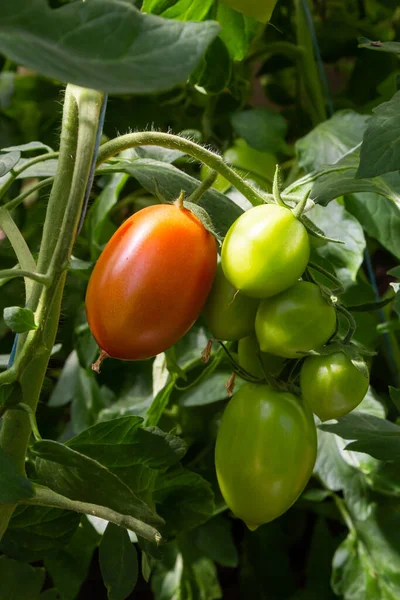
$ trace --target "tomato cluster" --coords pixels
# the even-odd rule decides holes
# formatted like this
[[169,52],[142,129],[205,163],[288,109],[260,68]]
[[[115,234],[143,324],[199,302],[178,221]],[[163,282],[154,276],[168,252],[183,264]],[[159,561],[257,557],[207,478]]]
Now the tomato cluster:
[[[309,235],[301,219],[288,208],[277,204],[266,204],[247,210],[230,228],[222,245],[221,262],[205,307],[204,315],[211,333],[219,340],[238,340],[238,374],[252,382],[242,386],[230,401],[223,415],[216,443],[216,470],[221,491],[228,507],[252,529],[277,517],[288,509],[300,495],[311,476],[317,453],[316,436],[313,412],[322,420],[340,417],[354,409],[366,395],[369,379],[355,367],[347,354],[346,345],[327,344],[337,331],[336,300],[310,276],[304,277],[310,254]],[[301,360],[300,388],[286,380],[294,373]],[[312,350],[317,355],[305,357]]]

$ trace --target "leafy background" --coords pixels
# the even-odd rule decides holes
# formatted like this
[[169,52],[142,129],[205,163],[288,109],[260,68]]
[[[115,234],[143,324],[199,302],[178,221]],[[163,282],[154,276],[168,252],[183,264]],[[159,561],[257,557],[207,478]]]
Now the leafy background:
[[[31,444],[27,474],[63,494],[157,520],[164,519],[168,544],[158,551],[143,539],[130,538],[125,530],[63,510],[20,505],[0,546],[0,599],[71,600],[78,598],[233,599],[238,598],[308,600],[323,598],[393,600],[400,597],[399,496],[400,429],[396,423],[400,406],[399,297],[382,309],[356,313],[358,340],[374,351],[370,392],[358,410],[338,423],[324,425],[319,432],[319,453],[314,477],[297,504],[282,517],[252,533],[227,511],[216,485],[213,456],[218,423],[227,400],[224,385],[230,373],[228,361],[216,347],[209,374],[189,388],[204,369],[199,355],[210,337],[202,320],[171,350],[153,360],[131,363],[107,360],[99,378],[90,368],[97,351],[84,316],[84,295],[91,268],[111,234],[134,211],[159,201],[174,199],[182,188],[189,194],[202,176],[201,166],[181,152],[145,146],[126,152],[98,170],[84,227],[76,241],[62,309],[61,325],[36,416],[44,441]],[[399,127],[398,57],[399,15],[396,1],[384,0],[309,3],[320,55],[313,58],[312,34],[300,1],[279,0],[268,27],[220,2],[144,0],[141,14],[126,0],[55,2],[18,0],[0,5],[0,141],[3,178],[14,164],[45,148],[12,148],[38,140],[53,149],[58,145],[63,84],[67,81],[110,92],[103,139],[132,130],[152,129],[183,134],[219,151],[237,170],[262,189],[270,192],[275,163],[282,165],[286,193],[301,198],[307,189],[316,206],[306,215],[328,235],[345,243],[314,244],[313,260],[333,270],[345,282],[345,304],[351,307],[386,297],[399,287],[400,232]],[[218,190],[209,191],[202,199],[221,235],[250,203],[221,179]],[[49,188],[31,194],[12,214],[34,254],[39,247]],[[49,161],[30,169],[9,189],[5,202],[56,171],[54,162]],[[0,309],[22,304],[22,281],[1,282]],[[0,320],[0,367],[5,369],[14,337],[5,320]],[[14,252],[0,231],[1,268],[15,267]],[[10,466],[0,453],[2,503],[15,501],[5,493]],[[28,499],[32,491],[19,480],[15,493]],[[369,40],[380,40],[383,44],[370,50]],[[115,22],[123,23],[115,36]],[[303,59],[298,44],[307,49]]]

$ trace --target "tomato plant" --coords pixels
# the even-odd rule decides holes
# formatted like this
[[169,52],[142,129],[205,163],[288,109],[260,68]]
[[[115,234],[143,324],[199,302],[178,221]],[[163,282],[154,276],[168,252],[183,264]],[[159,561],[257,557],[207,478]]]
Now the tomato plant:
[[316,431],[311,413],[301,402],[299,398],[288,392],[279,392],[266,385],[245,384],[233,397],[225,410],[217,438],[215,459],[218,479],[221,490],[227,504],[236,516],[242,519],[251,530],[278,517],[292,505],[304,489],[311,475],[316,457]]
[[232,225],[225,238],[222,249],[222,267],[227,278],[237,289],[247,295],[257,298],[264,298],[275,295],[294,284],[304,272],[309,258],[310,248],[307,231],[303,225],[293,214],[289,209],[271,204],[255,207],[246,212]]
[[301,358],[301,352],[306,352],[317,348],[327,342],[336,330],[336,313],[332,304],[324,298],[318,286],[309,282],[302,281],[297,283],[290,288],[271,298],[266,299],[261,302],[257,312],[255,329],[258,341],[263,352],[268,352],[288,358]]
[[212,288],[205,305],[204,310],[204,315],[209,329],[213,336],[220,340],[235,341],[250,334],[254,329],[255,318],[258,306],[258,301],[237,292],[224,275],[221,265],[219,264]]
[[331,354],[320,356],[313,356],[306,359],[302,367],[300,377],[302,397],[314,413],[323,421],[340,418],[350,412],[359,405],[367,393],[369,385],[369,379],[354,366],[346,354],[342,352],[335,352]]
[[[399,9],[395,0],[349,0],[345,2],[210,0],[72,1],[16,0],[0,4],[0,598],[47,600],[242,599],[394,600],[400,598],[400,425],[400,179]],[[106,353],[123,359],[106,360],[100,373],[95,371]],[[314,409],[319,452],[315,464]]]
[[188,210],[175,205],[159,205],[143,209],[125,221],[111,238],[97,262],[90,279],[86,296],[86,310],[89,326],[100,348],[112,357],[131,360],[149,358],[169,348],[187,332],[199,315],[209,292],[216,272],[217,255],[215,238],[204,227],[197,217]]

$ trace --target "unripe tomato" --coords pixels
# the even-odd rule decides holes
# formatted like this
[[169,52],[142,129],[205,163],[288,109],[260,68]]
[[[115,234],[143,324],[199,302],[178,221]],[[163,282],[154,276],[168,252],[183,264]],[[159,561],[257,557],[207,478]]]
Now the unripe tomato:
[[239,340],[238,347],[238,362],[246,371],[255,377],[261,378],[265,377],[265,374],[269,375],[276,376],[282,371],[284,360],[283,358],[267,353],[261,353],[257,339],[255,335],[250,335]]
[[304,226],[293,214],[289,209],[273,204],[266,204],[252,208],[239,217],[230,228],[225,238],[222,248],[222,267],[226,277],[237,289],[252,297],[263,298],[275,295],[294,284],[304,272],[309,258],[310,248],[308,234]]
[[344,353],[339,351],[328,355],[307,357],[301,369],[300,381],[302,396],[312,411],[323,421],[331,419],[336,419],[347,414],[359,405],[367,393],[369,385],[369,377],[367,378],[355,367]]
[[301,399],[290,393],[276,391],[267,385],[245,384],[233,396],[224,412],[217,437],[215,458],[218,481],[223,496],[228,506],[236,516],[242,519],[251,530],[280,516],[294,503],[303,490],[311,476],[316,457],[317,447],[316,430],[311,411],[303,405]]
[[90,279],[86,296],[86,310],[89,326],[100,348],[111,357],[130,360],[148,358],[165,350],[174,344],[188,331],[200,314],[214,279],[217,265],[217,249],[215,239],[204,227],[197,217],[188,210],[174,205],[160,204],[142,209],[125,221],[109,241],[97,262]]
[[333,306],[322,295],[317,284],[301,281],[274,297],[261,301],[257,313],[255,325],[256,335],[262,351],[289,358],[301,358],[300,352],[307,352],[325,344],[335,331],[336,325],[336,312]]
[[225,277],[220,264],[217,271],[212,287],[204,308],[204,314],[207,325],[214,338],[221,340],[232,341],[238,340],[254,331],[254,323],[259,301],[248,297],[242,294],[237,292],[230,282]]

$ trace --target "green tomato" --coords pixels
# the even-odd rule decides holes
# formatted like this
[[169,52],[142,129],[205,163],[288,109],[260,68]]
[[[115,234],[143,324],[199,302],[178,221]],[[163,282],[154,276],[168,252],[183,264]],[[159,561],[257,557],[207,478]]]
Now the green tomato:
[[304,400],[315,414],[323,421],[339,418],[347,414],[359,405],[367,393],[369,385],[369,377],[365,377],[352,363],[346,354],[340,351],[328,355],[307,357],[301,369],[300,376],[301,393]]
[[254,331],[254,323],[259,301],[245,296],[236,290],[226,278],[222,270],[221,264],[219,264],[217,270],[210,294],[207,299],[203,312],[209,330],[216,339],[230,341],[238,340]]
[[215,458],[218,481],[223,496],[228,506],[236,516],[242,519],[251,530],[278,517],[290,507],[300,495],[311,476],[316,457],[317,447],[316,430],[311,411],[302,403],[301,399],[288,392],[279,392],[267,385],[245,384],[235,393],[224,412],[217,437]]
[[293,285],[303,273],[309,260],[310,248],[308,233],[303,225],[293,214],[291,210],[274,204],[264,204],[250,209],[238,218],[230,228],[226,236],[222,247],[221,262],[225,275],[235,288],[252,297],[261,298],[266,298],[279,293]]
[[223,0],[224,3],[230,7],[250,17],[252,17],[263,23],[268,23],[270,19],[275,6],[278,0]]
[[240,339],[238,345],[238,362],[246,371],[255,377],[264,378],[266,373],[268,375],[277,376],[282,371],[284,360],[282,357],[275,356],[271,354],[261,352],[259,346],[257,339],[255,335],[251,335]]
[[301,358],[300,352],[307,352],[325,344],[335,331],[336,327],[336,312],[333,306],[322,295],[318,286],[313,283],[301,281],[276,296],[261,301],[257,313],[255,325],[256,335],[262,351],[289,358]]

